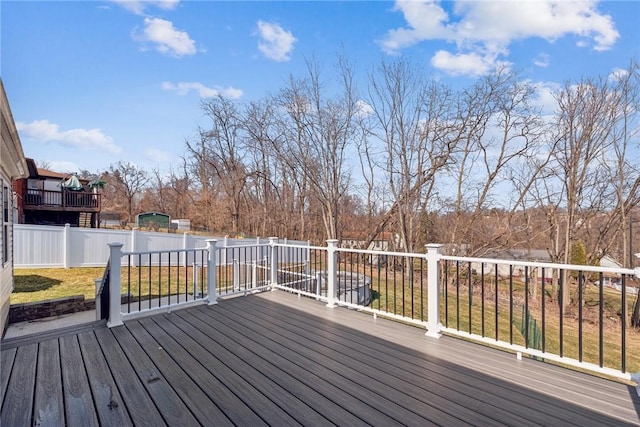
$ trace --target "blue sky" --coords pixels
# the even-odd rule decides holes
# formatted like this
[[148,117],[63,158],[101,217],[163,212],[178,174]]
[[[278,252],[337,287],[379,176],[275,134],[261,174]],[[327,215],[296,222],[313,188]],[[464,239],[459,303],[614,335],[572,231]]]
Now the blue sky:
[[26,156],[48,163],[54,171],[71,172],[83,169],[95,172],[123,159],[148,170],[156,168],[165,173],[185,153],[185,139],[195,138],[198,125],[204,125],[200,100],[219,94],[242,101],[258,100],[278,91],[290,75],[303,76],[306,58],[316,57],[329,77],[337,54],[345,54],[355,65],[364,89],[367,72],[382,59],[405,56],[423,65],[425,75],[461,88],[501,64],[516,69],[540,88],[540,104],[552,109],[548,91],[568,80],[576,81],[583,77],[607,76],[627,67],[631,59],[640,60],[640,2],[632,1],[481,1],[459,2],[416,1],[398,2],[372,1],[287,1],[283,2],[261,1],[13,1],[0,1],[0,70]]

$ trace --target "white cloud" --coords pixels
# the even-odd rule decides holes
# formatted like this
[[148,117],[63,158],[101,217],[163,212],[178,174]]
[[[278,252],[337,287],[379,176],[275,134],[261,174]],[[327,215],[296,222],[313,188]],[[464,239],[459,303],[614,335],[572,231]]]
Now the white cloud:
[[[496,68],[498,64],[494,55],[482,55],[476,52],[454,54],[440,49],[431,59],[431,63],[434,67],[452,75],[481,75],[487,73]],[[509,63],[503,63],[504,66],[509,66]]]
[[148,158],[154,162],[159,163],[169,162],[171,160],[171,156],[166,152],[152,147],[145,150],[145,153]]
[[618,68],[614,68],[611,72],[608,77],[608,81],[613,83],[618,82],[624,79],[629,73],[630,72],[626,69]]
[[297,40],[290,31],[284,30],[280,25],[259,20],[257,24],[258,28],[258,32],[261,39],[258,43],[258,49],[268,58],[278,62],[284,62],[289,61],[293,46]]
[[70,173],[79,172],[81,168],[74,162],[68,161],[63,161],[52,160],[47,162],[49,170],[55,171],[63,173]]
[[142,42],[149,42],[155,45],[155,49],[162,53],[178,57],[186,55],[192,55],[196,53],[195,43],[189,36],[187,32],[175,29],[172,22],[158,18],[150,18],[148,17],[144,19],[145,27],[141,34],[134,31],[133,36],[135,40]]
[[552,114],[557,110],[558,104],[556,97],[557,94],[562,88],[559,83],[547,82],[537,82],[533,84],[535,91],[535,96],[532,102],[533,105],[539,108],[543,116],[548,116]]
[[[441,40],[455,44],[455,51],[449,52],[439,51],[431,62],[445,65],[444,71],[456,74],[480,74],[496,66],[490,62],[508,54],[508,47],[512,42],[529,38],[541,38],[551,42],[569,35],[578,37],[576,45],[580,47],[590,46],[597,51],[610,49],[620,37],[610,16],[600,13],[597,9],[598,2],[594,0],[580,1],[476,1],[456,2],[450,15],[442,8],[439,1],[429,0],[418,1],[410,0],[398,0],[393,10],[402,12],[407,23],[406,27],[390,30],[380,42],[383,51],[390,54],[397,53],[403,49],[426,40]],[[470,63],[475,61],[479,68],[471,70]],[[456,63],[460,65],[459,69],[454,68]]]
[[179,0],[111,0],[112,2],[137,15],[142,15],[145,13],[145,9],[150,6],[154,6],[164,10],[171,10],[176,8],[179,4]]
[[16,122],[16,127],[22,138],[27,138],[42,142],[54,142],[66,146],[84,149],[92,149],[101,150],[116,154],[120,153],[123,150],[118,146],[114,144],[112,138],[105,134],[99,129],[73,129],[61,132],[58,125],[52,123],[47,120],[37,120],[27,124],[20,122]]
[[185,95],[192,91],[197,92],[200,98],[212,98],[218,96],[223,96],[227,98],[234,99],[240,98],[243,94],[242,90],[231,87],[224,88],[217,86],[210,88],[199,82],[179,82],[176,84],[166,81],[162,83],[162,88],[167,91],[175,92],[180,95]]
[[549,55],[544,53],[539,53],[533,60],[534,65],[538,66],[539,67],[544,68],[548,67],[549,63],[550,63],[550,59]]
[[369,116],[374,113],[374,109],[373,108],[370,104],[363,100],[359,100],[356,102],[357,114],[358,115],[362,117],[366,117]]
[[449,39],[452,35],[451,29],[444,25],[448,19],[446,12],[442,9],[437,1],[425,1],[397,0],[393,10],[402,12],[408,25],[408,28],[400,28],[389,31],[384,39],[380,41],[381,46],[386,53],[396,53],[400,50],[425,40],[436,39]]

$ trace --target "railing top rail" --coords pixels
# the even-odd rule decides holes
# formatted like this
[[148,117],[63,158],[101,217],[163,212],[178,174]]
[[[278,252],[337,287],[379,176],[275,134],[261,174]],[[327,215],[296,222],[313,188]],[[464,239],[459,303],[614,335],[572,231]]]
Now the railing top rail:
[[159,254],[170,253],[168,252],[175,253],[184,253],[208,250],[204,247],[202,248],[176,249],[167,249],[147,251],[139,251],[127,252],[123,251],[121,254],[122,256],[135,255],[144,255]]
[[401,252],[397,252],[377,250],[370,250],[351,248],[336,248],[336,251],[341,252],[348,252],[365,254],[378,255],[383,255],[403,257],[426,258],[427,253],[417,253]]
[[308,244],[304,244],[286,243],[278,242],[274,245],[278,247],[289,248],[295,248],[308,249],[321,250],[325,250],[328,248],[325,246],[313,246]]
[[[232,245],[224,245],[222,246],[216,245],[216,249],[225,249],[242,248],[265,247],[269,247],[269,243],[261,243],[259,244],[255,243],[253,244]],[[222,242],[219,239],[218,243]]]
[[608,267],[566,264],[547,262],[541,262],[518,260],[465,257],[458,256],[440,255],[442,260],[477,263],[494,264],[534,267],[576,271],[589,272],[597,272],[628,275],[633,275],[637,273],[634,269]]

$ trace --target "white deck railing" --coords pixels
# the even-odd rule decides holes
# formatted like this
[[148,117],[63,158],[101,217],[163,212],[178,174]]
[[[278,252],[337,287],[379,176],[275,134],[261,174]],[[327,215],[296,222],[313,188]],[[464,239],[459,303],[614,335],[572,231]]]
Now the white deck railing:
[[[119,325],[128,318],[191,304],[216,304],[220,296],[279,289],[324,301],[330,308],[343,306],[425,327],[427,336],[437,338],[444,334],[461,337],[514,352],[517,357],[525,355],[626,379],[632,379],[630,371],[640,371],[640,332],[632,311],[640,270],[481,258],[446,256],[439,252],[440,245],[427,245],[425,253],[387,252],[339,248],[336,240],[329,240],[326,247],[278,242],[278,238],[270,238],[269,243],[222,248],[216,240],[207,240],[207,246],[179,256],[182,250],[159,252],[176,254],[173,265],[168,257],[149,252],[122,252],[122,246],[111,244],[109,326]],[[122,309],[122,279],[133,270],[139,275],[146,270],[150,273],[134,283],[149,287],[147,305],[138,303],[138,310]],[[159,288],[171,286],[172,269],[179,269],[179,259],[189,260],[181,264],[180,292],[165,295],[150,283],[157,280]],[[122,260],[135,257],[139,262],[122,264]],[[620,290],[615,289],[611,278],[615,278]],[[562,301],[568,292],[572,301]],[[160,272],[154,276],[150,271],[155,268]],[[144,292],[136,290],[137,298]]]

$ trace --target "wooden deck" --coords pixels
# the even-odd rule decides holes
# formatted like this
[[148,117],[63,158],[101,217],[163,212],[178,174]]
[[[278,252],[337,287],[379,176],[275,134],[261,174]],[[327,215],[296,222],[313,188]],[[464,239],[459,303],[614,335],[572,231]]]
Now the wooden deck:
[[278,291],[225,300],[214,306],[200,306],[128,322],[110,330],[100,323],[3,341],[1,353],[2,426],[54,425],[83,426],[169,425],[242,426],[407,425],[418,426],[437,425],[576,425],[580,426],[639,425],[640,401],[633,387],[530,360],[519,360],[513,355],[448,337],[437,340],[425,337],[423,330],[341,308],[329,309],[320,303]]

